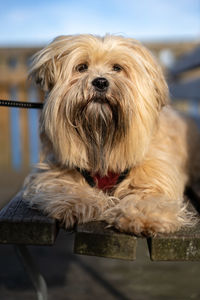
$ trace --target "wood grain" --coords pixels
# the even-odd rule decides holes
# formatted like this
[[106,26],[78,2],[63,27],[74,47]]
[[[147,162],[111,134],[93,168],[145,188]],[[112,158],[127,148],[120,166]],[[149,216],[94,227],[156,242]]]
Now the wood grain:
[[53,219],[43,215],[41,212],[35,209],[31,209],[23,200],[21,191],[0,211],[0,243],[7,244],[15,244],[38,245],[53,245],[58,231],[56,221]]

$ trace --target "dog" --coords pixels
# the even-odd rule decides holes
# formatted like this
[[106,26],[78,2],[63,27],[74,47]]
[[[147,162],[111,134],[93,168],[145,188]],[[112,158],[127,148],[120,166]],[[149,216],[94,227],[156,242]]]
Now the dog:
[[36,168],[25,180],[23,198],[30,206],[39,208],[46,214],[56,219],[68,229],[77,224],[98,220],[107,222],[108,226],[113,226],[120,231],[134,234],[151,236],[160,233],[170,233],[178,230],[183,226],[191,226],[195,224],[195,216],[187,210],[187,205],[184,201],[184,188],[197,182],[200,168],[199,145],[199,135],[192,123],[179,116],[169,105],[168,88],[161,69],[152,54],[139,42],[133,39],[109,35],[102,37],[91,35],[59,36],[46,47],[35,55],[30,74],[46,94],[46,97],[40,120],[40,133],[42,149],[41,163]]

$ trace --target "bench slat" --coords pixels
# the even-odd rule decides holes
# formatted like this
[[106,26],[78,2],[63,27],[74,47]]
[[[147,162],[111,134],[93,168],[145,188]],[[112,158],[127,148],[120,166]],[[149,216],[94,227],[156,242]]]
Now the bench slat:
[[[148,243],[151,260],[156,261],[200,261],[200,221],[193,227],[187,227],[183,228],[179,231],[172,234],[160,234],[155,237],[147,239]],[[198,216],[199,212],[199,188],[194,189],[187,188],[185,197],[189,204],[189,210],[195,212]]]
[[169,84],[169,88],[171,97],[177,99],[198,99],[196,100],[200,99],[200,78],[192,80],[185,82],[176,82]]
[[77,226],[77,230],[75,236],[74,253],[79,254],[85,255],[105,257],[110,258],[130,260],[136,260],[136,253],[137,239],[135,236],[126,234],[120,233],[114,229],[106,228],[107,224],[103,222],[89,222],[89,223]]
[[199,224],[193,228],[184,228],[178,232],[173,234],[165,235],[160,235],[154,238],[149,238],[148,241],[151,260],[156,261],[200,261],[200,226]]
[[0,243],[5,244],[15,244],[38,245],[53,245],[58,231],[56,221],[53,219],[43,215],[41,212],[35,209],[31,209],[23,200],[21,191],[0,211]]
[[179,75],[183,72],[196,68],[200,66],[200,47],[198,47],[191,52],[190,52],[184,55],[176,61],[173,67],[169,70],[171,75],[175,76]]

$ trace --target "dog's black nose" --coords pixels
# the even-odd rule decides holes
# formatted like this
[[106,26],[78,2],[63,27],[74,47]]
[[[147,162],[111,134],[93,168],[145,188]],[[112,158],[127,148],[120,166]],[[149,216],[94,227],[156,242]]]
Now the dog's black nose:
[[109,83],[107,79],[103,77],[99,77],[95,78],[92,82],[93,87],[94,86],[96,90],[101,92],[106,91],[109,85]]

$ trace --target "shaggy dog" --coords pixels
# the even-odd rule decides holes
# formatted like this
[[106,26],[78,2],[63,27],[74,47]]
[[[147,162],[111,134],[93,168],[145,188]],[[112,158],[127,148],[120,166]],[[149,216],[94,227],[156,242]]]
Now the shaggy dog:
[[94,220],[103,220],[124,232],[148,235],[173,232],[180,229],[184,225],[191,225],[196,222],[183,200],[185,184],[192,184],[197,180],[200,166],[198,133],[196,129],[171,109],[168,103],[168,89],[160,67],[146,48],[137,41],[132,39],[108,35],[101,37],[90,35],[77,35],[73,36],[60,36],[35,56],[31,74],[47,94],[40,121],[40,131],[43,159],[36,169],[25,181],[24,198],[29,204],[42,210],[47,214],[58,220],[68,229],[78,223],[83,223]]

